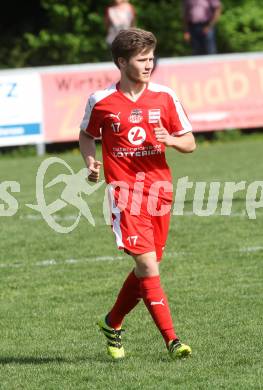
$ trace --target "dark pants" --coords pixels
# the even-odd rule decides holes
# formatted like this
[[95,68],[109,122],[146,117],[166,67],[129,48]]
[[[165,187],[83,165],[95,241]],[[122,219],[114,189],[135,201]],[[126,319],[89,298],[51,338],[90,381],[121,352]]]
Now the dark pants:
[[203,30],[207,23],[200,23],[192,24],[192,22],[189,26],[189,30],[191,37],[191,39],[193,55],[196,55],[215,54],[217,51],[216,47],[215,28],[211,28],[208,33],[204,33]]

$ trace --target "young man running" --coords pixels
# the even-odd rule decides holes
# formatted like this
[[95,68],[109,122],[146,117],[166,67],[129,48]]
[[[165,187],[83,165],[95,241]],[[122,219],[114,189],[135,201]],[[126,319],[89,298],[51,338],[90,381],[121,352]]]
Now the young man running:
[[166,242],[169,226],[172,197],[171,175],[165,159],[165,147],[171,147],[182,153],[192,152],[195,148],[195,140],[191,132],[192,128],[175,94],[170,88],[151,83],[150,78],[153,67],[154,51],[156,44],[156,37],[150,32],[135,28],[131,28],[119,32],[112,44],[112,57],[120,72],[120,82],[104,90],[96,92],[90,96],[81,126],[80,139],[80,149],[86,164],[90,171],[89,180],[98,182],[101,163],[95,159],[95,138],[102,138],[103,165],[106,182],[111,185],[112,219],[112,226],[118,248],[123,249],[133,258],[136,265],[126,279],[111,310],[98,324],[107,339],[107,350],[112,358],[117,359],[125,357],[121,336],[123,319],[142,299],[160,332],[172,358],[179,358],[191,355],[191,349],[188,345],[181,343],[175,332],[167,299],[160,282],[159,265]]

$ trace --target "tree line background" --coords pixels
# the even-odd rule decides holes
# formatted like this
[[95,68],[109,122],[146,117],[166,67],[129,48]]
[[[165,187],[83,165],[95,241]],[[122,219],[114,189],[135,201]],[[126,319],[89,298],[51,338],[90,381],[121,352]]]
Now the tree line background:
[[[8,0],[0,14],[0,68],[8,68],[62,64],[84,63],[106,61],[110,59],[109,54],[105,41],[104,12],[109,0],[27,0],[23,2],[16,0]],[[217,33],[218,51],[222,53],[263,51],[263,0],[223,0],[223,13],[217,26]],[[158,46],[157,53],[159,57],[168,57],[190,55],[191,51],[189,46],[183,40],[183,32],[181,0],[131,0],[137,11],[137,26],[154,32],[158,39]]]

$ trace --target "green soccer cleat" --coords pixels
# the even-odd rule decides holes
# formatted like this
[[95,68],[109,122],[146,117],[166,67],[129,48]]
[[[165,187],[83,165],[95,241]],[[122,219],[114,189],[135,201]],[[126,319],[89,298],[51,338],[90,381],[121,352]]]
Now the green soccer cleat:
[[110,356],[115,360],[121,359],[125,357],[125,354],[121,339],[121,333],[125,330],[121,329],[117,330],[108,326],[105,320],[106,319],[102,319],[97,322],[97,324],[107,339],[107,351]]
[[192,351],[189,345],[183,344],[177,339],[173,340],[171,340],[168,344],[168,351],[171,358],[175,360],[176,359],[181,359],[186,358],[191,356],[192,352]]

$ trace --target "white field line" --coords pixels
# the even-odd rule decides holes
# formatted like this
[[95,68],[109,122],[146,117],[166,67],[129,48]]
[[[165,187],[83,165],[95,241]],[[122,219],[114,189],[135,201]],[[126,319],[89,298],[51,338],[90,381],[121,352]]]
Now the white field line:
[[[122,260],[129,258],[126,256],[99,256],[93,257],[74,259],[74,258],[63,260],[50,259],[38,261],[33,264],[27,264],[26,261],[22,261],[13,263],[0,263],[0,269],[7,268],[7,269],[16,268],[21,268],[29,265],[31,267],[47,267],[54,266],[71,265],[90,262],[98,262],[109,261],[109,262]],[[263,251],[263,246],[253,246],[251,247],[247,247],[241,248],[234,252],[245,253],[253,253]],[[168,252],[164,254],[164,258],[168,258],[175,257],[180,255],[183,256],[187,256],[191,255],[191,252],[181,251],[176,252]]]
[[[54,220],[59,221],[74,221],[77,219],[78,215],[71,214],[67,214],[69,215],[61,216],[55,215],[53,216]],[[19,219],[25,219],[38,221],[43,219],[44,220],[42,216],[38,214],[27,214],[19,216]]]
[[[76,259],[70,258],[72,259],[61,260],[51,259],[39,261],[33,264],[28,264],[32,267],[43,267],[59,265],[69,264],[75,264],[87,262],[109,261],[113,261],[120,260],[124,259],[124,256],[99,256],[97,257],[84,258]],[[19,268],[27,266],[27,264],[24,260],[23,262],[9,263],[0,263],[0,268]]]
[[[201,216],[202,218],[215,217],[248,217],[248,216],[245,210],[243,210],[239,212],[231,212],[231,214],[229,215],[221,215],[221,213],[220,212],[216,212],[211,215],[207,216]],[[187,217],[191,217],[193,216],[200,217],[192,211],[184,211],[182,217],[187,216]],[[174,217],[178,217],[176,214]]]
[[[93,257],[76,259],[70,258],[72,259],[61,260],[51,259],[39,261],[33,264],[28,264],[32,267],[39,267],[56,266],[63,265],[67,264],[68,265],[89,262],[114,261],[122,260],[126,258],[126,259],[129,257],[125,256],[96,256],[98,257]],[[27,264],[24,260],[23,262],[9,263],[0,263],[0,268],[20,268],[26,266]],[[184,255],[189,254],[189,252],[185,252],[181,251],[183,252],[179,252],[167,253],[166,252],[165,257],[172,257],[180,255]]]
[[247,253],[252,252],[256,252],[263,251],[263,246],[252,246],[250,247],[245,247],[240,249],[239,252]]
[[[235,217],[248,218],[248,216],[245,210],[243,210],[239,212],[231,212],[230,216],[226,215],[221,215],[221,213],[220,212],[216,212],[211,215],[207,216],[201,216],[202,218],[215,217],[220,217],[224,218]],[[54,220],[58,222],[69,221],[74,221],[77,219],[77,215],[71,214],[70,214],[63,216],[55,215],[53,216]],[[18,218],[22,220],[26,220],[37,221],[44,220],[42,216],[38,214],[26,214],[18,216],[20,217]],[[183,215],[172,215],[172,219],[174,217],[197,217],[199,216],[192,211],[185,211],[184,210]],[[103,218],[97,218],[97,221],[95,221],[96,225],[100,225],[104,222]],[[257,214],[260,214],[260,210],[256,210],[257,216],[260,216]]]

